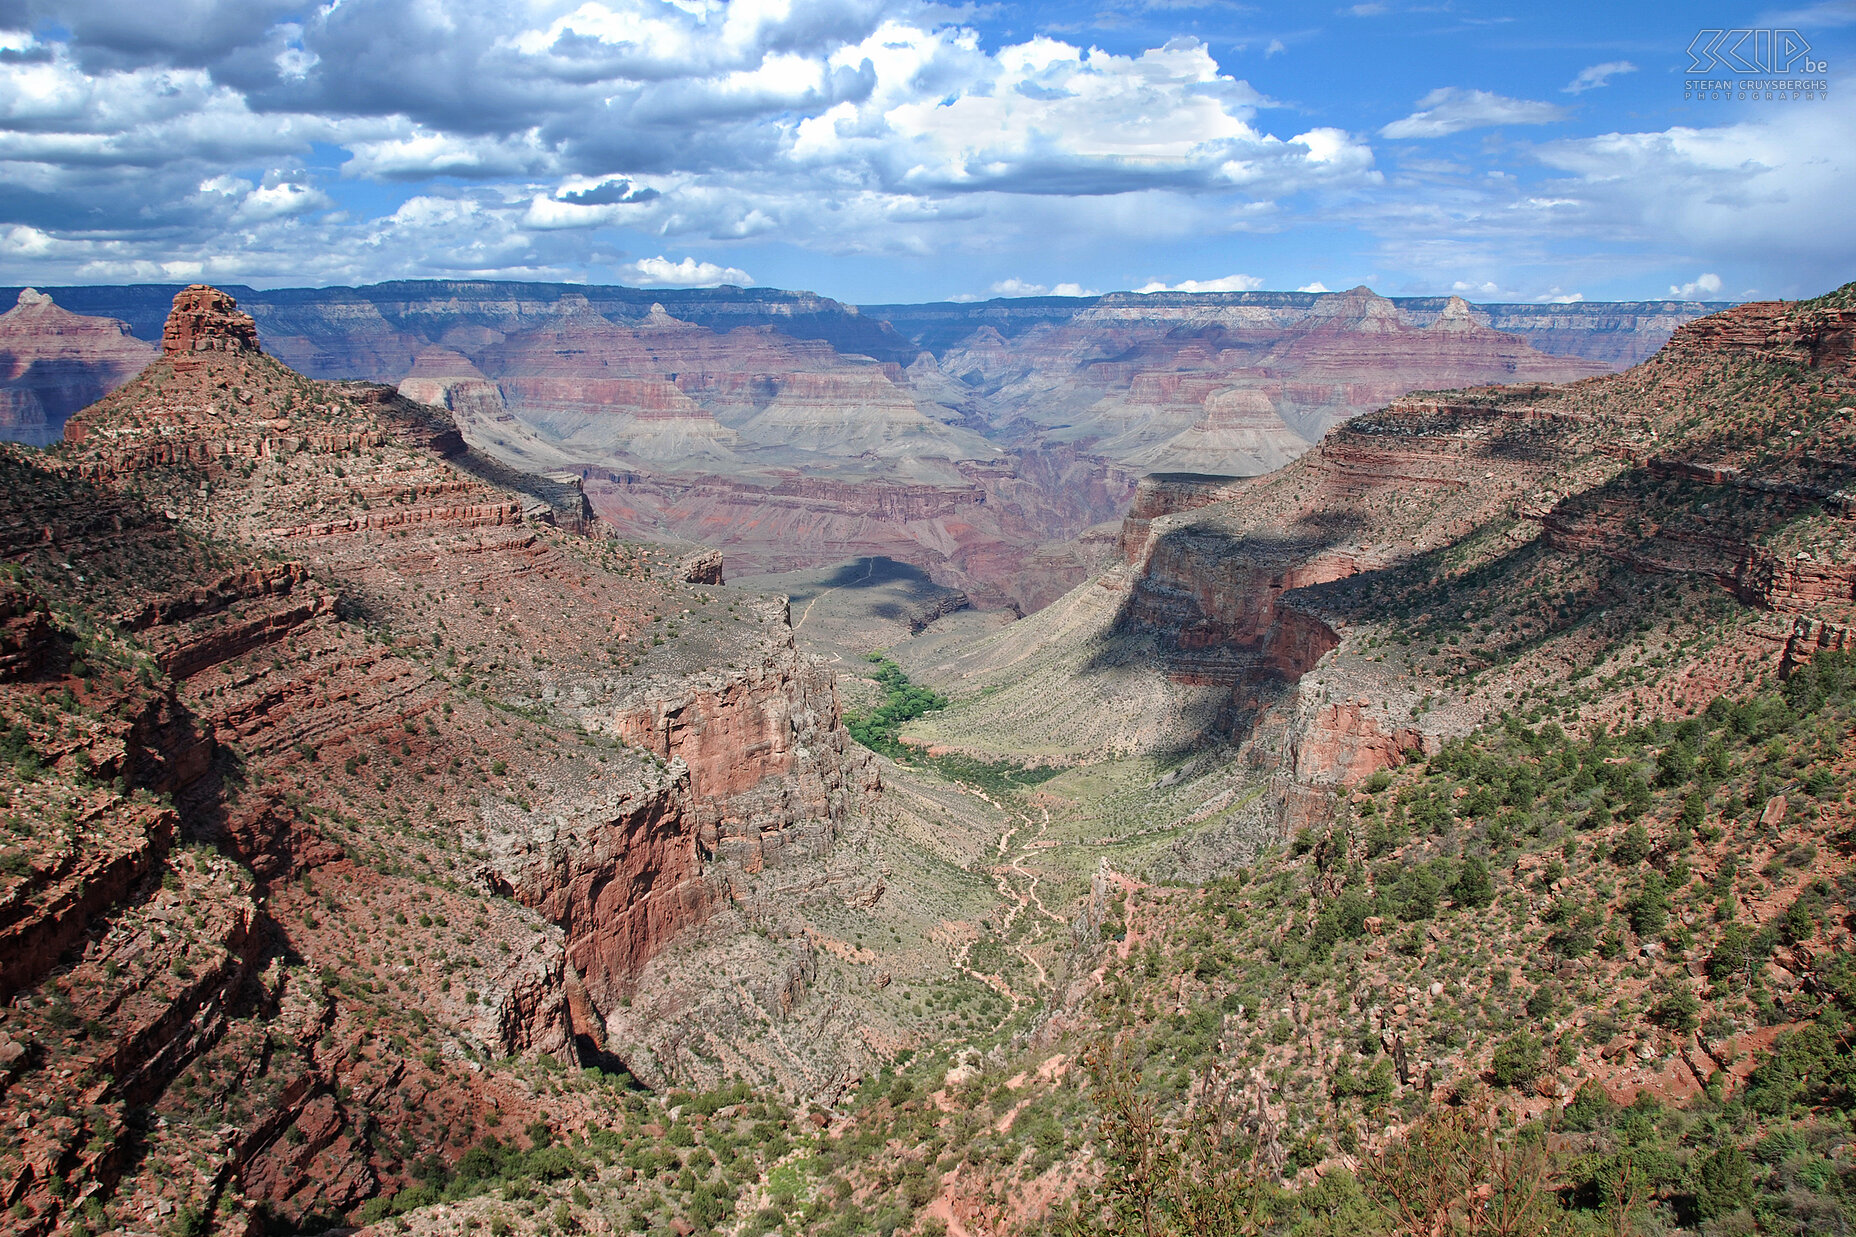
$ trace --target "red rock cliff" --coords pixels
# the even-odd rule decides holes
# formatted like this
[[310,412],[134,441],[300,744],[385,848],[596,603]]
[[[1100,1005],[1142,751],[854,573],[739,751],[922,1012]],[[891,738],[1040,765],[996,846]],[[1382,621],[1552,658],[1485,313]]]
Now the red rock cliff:
[[[556,1119],[466,1063],[472,1053],[549,1052],[569,1060],[601,1028],[575,1010],[617,1000],[639,968],[734,898],[736,877],[822,856],[874,779],[847,749],[830,678],[797,655],[783,612],[746,618],[699,586],[607,568],[607,551],[527,514],[531,505],[486,479],[443,413],[371,386],[310,383],[258,352],[250,320],[213,289],[190,288],[177,297],[165,355],[139,380],[85,411],[55,453],[0,452],[0,550],[23,575],[0,596],[0,710],[31,721],[21,734],[55,778],[0,765],[10,796],[62,796],[84,828],[42,836],[0,876],[0,986],[39,984],[63,950],[83,946],[58,1002],[0,1007],[0,1035],[43,1046],[72,1071],[0,1092],[0,1121],[52,1094],[105,1115],[47,1126],[30,1174],[8,1188],[48,1232],[72,1191],[52,1177],[95,1151],[89,1177],[154,1194],[260,1200],[285,1215],[343,1210],[407,1180],[406,1146],[438,1148],[489,1111]],[[123,1103],[151,1104],[165,1122],[137,1161],[124,1154]],[[86,615],[87,666],[77,667],[54,613]],[[215,1183],[194,1181],[188,1144],[216,1137]],[[697,651],[651,622],[665,612],[706,633]],[[203,1091],[171,1092],[183,1069]]]

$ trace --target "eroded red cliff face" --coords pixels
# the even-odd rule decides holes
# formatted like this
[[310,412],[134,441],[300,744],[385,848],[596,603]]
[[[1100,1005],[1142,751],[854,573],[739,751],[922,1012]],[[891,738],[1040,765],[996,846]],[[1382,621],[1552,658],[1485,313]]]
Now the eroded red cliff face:
[[1374,715],[1365,699],[1323,703],[1305,725],[1293,731],[1286,764],[1297,782],[1310,785],[1332,783],[1349,784],[1364,780],[1380,770],[1397,767],[1409,759],[1427,753],[1426,734],[1416,725],[1387,725],[1384,719]]
[[1662,352],[1661,363],[1672,366],[1710,361],[1719,357],[1740,356],[1767,362],[1794,364],[1828,373],[1846,375],[1856,373],[1856,309],[1825,306],[1804,309],[1782,302],[1753,302],[1685,324],[1674,333]]
[[1333,430],[1316,449],[1279,474],[1245,481],[1164,474],[1144,481],[1123,529],[1122,551],[1137,574],[1123,623],[1157,634],[1167,649],[1167,672],[1191,682],[1214,682],[1249,689],[1265,680],[1293,684],[1341,642],[1331,619],[1298,603],[1297,596],[1439,545],[1502,510],[1559,452],[1554,419],[1533,409],[1415,399],[1400,401],[1369,420]]
[[667,766],[661,776],[611,806],[554,824],[541,848],[526,847],[521,831],[506,836],[509,849],[499,864],[514,896],[563,928],[569,960],[582,980],[595,1017],[614,1011],[645,963],[681,932],[701,924],[737,895],[736,881],[773,869],[823,862],[849,817],[880,785],[867,753],[851,745],[841,725],[833,678],[796,651],[782,609],[766,617],[773,637],[758,664],[700,685],[654,687],[610,709],[582,713],[584,724],[611,733],[630,749],[647,753]]
[[699,824],[696,837],[700,847],[754,873],[789,849],[816,855],[829,843],[829,822],[842,815],[846,796],[875,789],[873,769],[861,752],[854,756],[841,723],[832,675],[789,649],[774,662],[753,668],[712,689],[694,689],[674,698],[657,698],[617,711],[611,722],[615,733],[631,744],[687,766]]
[[162,354],[168,358],[187,359],[199,353],[256,354],[259,350],[257,326],[250,315],[238,309],[235,298],[215,288],[199,284],[189,286],[177,295],[162,335]]
[[[199,1193],[192,1143],[213,1138],[226,1219],[259,1200],[287,1215],[344,1210],[406,1177],[405,1145],[460,1149],[485,1113],[546,1115],[469,1064],[484,1053],[545,1052],[570,1060],[650,959],[732,902],[739,877],[823,857],[875,777],[847,748],[830,677],[797,654],[783,612],[744,614],[693,583],[642,576],[604,545],[563,531],[548,500],[501,490],[493,477],[531,484],[469,454],[448,418],[383,388],[309,383],[256,351],[252,323],[222,293],[191,287],[177,299],[167,356],[141,381],[85,412],[52,455],[0,454],[7,506],[0,702],[21,724],[8,802],[68,802],[73,833],[15,832],[0,885],[0,986],[23,992],[63,966],[47,994],[0,1010],[0,1038],[29,1045],[0,1099],[4,1121],[55,1097],[102,1115],[42,1125],[26,1160],[0,1160],[0,1184],[44,1232],[59,1221],[65,1179],[96,1180],[134,1215]],[[134,1154],[122,1112],[149,1103],[168,1124]],[[654,639],[653,619],[674,606],[704,643]],[[97,625],[74,636],[51,602]]]
[[1351,557],[1304,559],[1310,548],[1301,544],[1233,545],[1217,533],[1207,540],[1184,532],[1172,531],[1151,538],[1138,565],[1140,575],[1125,613],[1124,624],[1158,634],[1167,643],[1167,673],[1186,682],[1235,684],[1269,674],[1294,681],[1338,642],[1318,618],[1281,608],[1279,601],[1289,590],[1351,574],[1356,567]]
[[[1576,684],[1609,657],[1616,681],[1634,682],[1627,626],[1607,615],[1652,610],[1650,599],[1691,582],[1750,607],[1755,615],[1726,624],[1718,673],[1700,665],[1647,701],[1638,692],[1625,707],[1693,708],[1763,667],[1781,671],[1848,642],[1856,607],[1846,413],[1856,310],[1775,304],[1743,306],[1682,327],[1659,356],[1631,373],[1564,386],[1519,385],[1403,399],[1330,432],[1315,449],[1275,475],[1240,481],[1172,474],[1145,479],[1123,527],[1122,553],[1136,575],[1117,627],[1158,639],[1168,674],[1187,682],[1231,684],[1239,732],[1252,738],[1252,758],[1276,772],[1282,820],[1308,824],[1323,815],[1326,789],[1393,765],[1492,715],[1545,680]],[[1748,365],[1766,367],[1779,386],[1803,370],[1802,386],[1769,409],[1728,395]],[[1542,581],[1569,581],[1567,597],[1589,589],[1590,611],[1529,609]],[[1415,649],[1403,628],[1433,633]]]

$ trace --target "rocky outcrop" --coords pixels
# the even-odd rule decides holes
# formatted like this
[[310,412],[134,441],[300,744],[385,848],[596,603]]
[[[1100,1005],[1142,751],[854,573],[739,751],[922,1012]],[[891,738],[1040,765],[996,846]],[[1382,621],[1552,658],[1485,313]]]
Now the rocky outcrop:
[[[705,923],[727,899],[726,883],[705,875],[703,854],[688,819],[691,802],[686,778],[674,777],[587,820],[554,832],[528,859],[507,856],[486,876],[563,930],[566,955],[592,1001],[592,1017],[617,1006],[647,962],[679,934]],[[532,838],[521,837],[518,844],[533,848]]]
[[1782,302],[1757,302],[1740,306],[1690,323],[1676,331],[1658,359],[1659,365],[1678,366],[1717,357],[1742,356],[1770,363],[1793,364],[1847,376],[1856,374],[1856,309],[1833,307],[1799,307]]
[[50,856],[51,863],[36,864],[23,880],[13,881],[0,897],[0,1000],[7,999],[49,971],[59,956],[86,931],[90,923],[127,895],[129,889],[159,866],[175,836],[176,818],[172,810],[111,804],[92,806],[83,814],[82,825],[92,835],[85,847]]
[[969,608],[970,600],[964,592],[951,591],[942,594],[909,616],[908,625],[912,634],[918,634],[941,618]]
[[724,555],[718,550],[702,550],[688,557],[680,566],[681,577],[686,583],[720,585],[724,584]]
[[197,353],[254,354],[259,351],[257,326],[250,315],[238,310],[236,300],[226,293],[206,285],[190,285],[177,296],[163,331],[161,345],[163,356],[190,357]]
[[1305,785],[1350,784],[1364,780],[1380,770],[1394,768],[1434,747],[1418,726],[1393,724],[1375,715],[1370,702],[1358,699],[1317,704],[1314,714],[1293,732],[1286,762],[1296,782]]
[[0,681],[30,677],[39,671],[51,649],[53,630],[44,599],[14,581],[0,581]]
[[1278,605],[1286,591],[1351,575],[1359,566],[1352,556],[1319,556],[1310,542],[1249,546],[1217,533],[1202,538],[1189,529],[1170,529],[1151,538],[1137,566],[1137,580],[1122,619],[1124,629],[1149,633],[1160,641],[1167,674],[1184,682],[1235,687],[1256,677],[1273,676],[1294,682],[1339,641],[1319,619]]
[[1133,564],[1146,549],[1153,519],[1163,516],[1182,513],[1230,498],[1240,484],[1238,479],[1224,476],[1183,473],[1152,473],[1141,478],[1121,527],[1120,547],[1123,560]]
[[66,417],[132,378],[155,356],[155,349],[131,335],[126,324],[114,319],[89,317],[71,313],[57,306],[50,297],[30,288],[20,291],[17,305],[0,317],[0,437],[41,447],[57,440]]
[[618,711],[610,723],[617,735],[667,761],[681,761],[688,770],[698,846],[751,874],[778,862],[785,851],[816,857],[829,848],[836,822],[842,822],[849,801],[876,789],[875,770],[861,750],[852,748],[841,726],[833,676],[799,656],[789,636],[776,659],[733,676],[717,688],[696,690],[671,698],[659,696]]
[[1856,648],[1856,630],[1850,626],[1802,616],[1795,620],[1783,652],[1781,668],[1786,675],[1798,667],[1810,664],[1819,653],[1827,651],[1847,651]]

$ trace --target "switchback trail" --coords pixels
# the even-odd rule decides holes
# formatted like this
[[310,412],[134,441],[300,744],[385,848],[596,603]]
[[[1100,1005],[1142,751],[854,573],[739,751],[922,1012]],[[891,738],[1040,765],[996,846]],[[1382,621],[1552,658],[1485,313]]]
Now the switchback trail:
[[[1017,819],[1017,823],[1003,830],[996,845],[996,854],[1005,862],[991,871],[1001,897],[1012,903],[1000,925],[1000,936],[1009,937],[1019,918],[1028,909],[1034,908],[1043,917],[1061,926],[1067,926],[1067,921],[1049,910],[1038,897],[1037,887],[1042,875],[1024,866],[1024,854],[1028,847],[1011,847],[1014,835],[1033,826],[1033,820],[1026,812],[998,801],[980,787],[958,779],[949,779],[956,787]],[[1050,987],[1050,977],[1042,963],[1020,942],[1013,942],[1010,947],[1035,972],[1039,989]],[[1040,808],[1041,820],[1037,821],[1032,843],[1042,840],[1050,824],[1049,809]],[[962,967],[971,950],[970,942],[955,965]],[[1025,887],[1021,890],[1011,879],[1013,873],[1025,879]]]

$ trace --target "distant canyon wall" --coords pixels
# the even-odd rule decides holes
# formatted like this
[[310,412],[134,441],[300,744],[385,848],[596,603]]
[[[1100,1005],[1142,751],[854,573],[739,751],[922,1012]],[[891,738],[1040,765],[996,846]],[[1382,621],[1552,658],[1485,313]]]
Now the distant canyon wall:
[[[877,553],[916,565],[985,606],[1034,610],[1094,572],[1141,475],[1185,472],[1228,477],[1262,475],[1299,457],[1332,426],[1412,391],[1499,381],[1563,381],[1610,371],[1647,355],[1701,307],[1679,302],[1473,306],[1457,298],[1384,298],[1363,287],[1340,293],[1132,294],[860,309],[808,293],[761,289],[660,290],[490,281],[410,281],[359,288],[235,290],[270,353],[312,377],[378,380],[449,412],[475,448],[525,472],[585,479],[590,502],[622,536],[716,545],[743,572],[810,568]],[[176,289],[144,285],[52,289],[0,318],[0,347],[13,350],[15,377],[0,383],[0,434],[35,442],[54,438],[65,416],[146,364]]]
[[[1307,316],[1326,293],[1256,291],[1216,293],[1114,293],[1092,298],[1016,298],[967,303],[877,304],[861,306],[867,316],[888,324],[906,338],[938,355],[984,327],[991,327],[1010,340],[1037,326],[1058,326],[1090,311],[1147,319],[1182,321],[1209,316],[1228,317],[1284,328]],[[1568,304],[1502,303],[1472,304],[1471,313],[1481,325],[1517,336],[1541,352],[1600,361],[1619,369],[1652,356],[1680,325],[1725,307],[1720,304],[1667,300],[1626,302],[1576,302]],[[1445,297],[1388,297],[1404,320],[1419,328],[1434,324],[1453,298]]]

